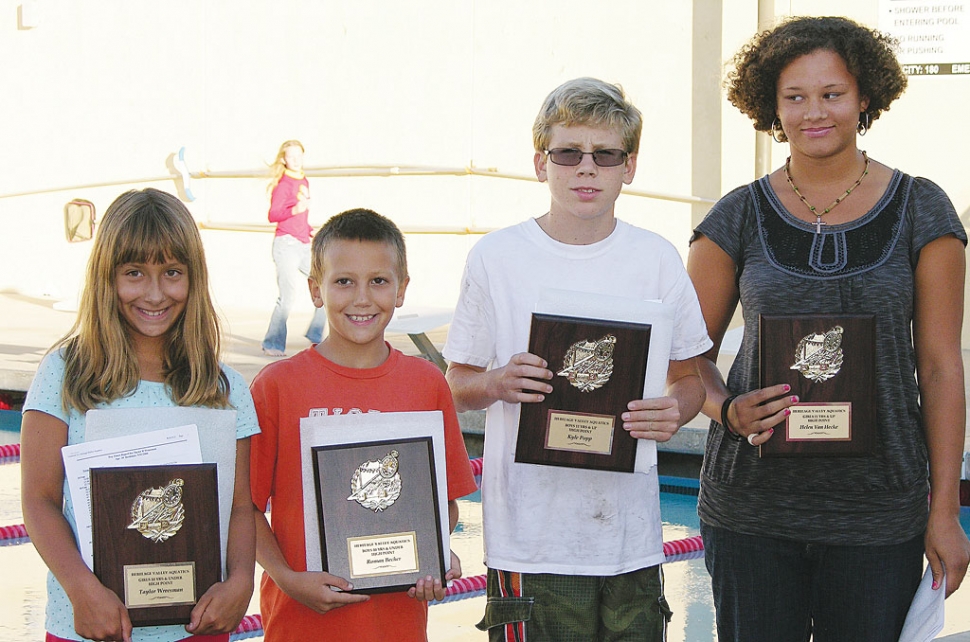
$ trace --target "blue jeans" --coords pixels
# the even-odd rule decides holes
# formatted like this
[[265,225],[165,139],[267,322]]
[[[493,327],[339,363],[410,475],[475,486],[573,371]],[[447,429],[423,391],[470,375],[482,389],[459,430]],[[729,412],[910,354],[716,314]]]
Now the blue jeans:
[[[272,250],[273,258],[276,266],[279,296],[272,314],[268,330],[262,343],[263,349],[284,351],[286,346],[287,320],[292,308],[300,301],[305,301],[310,297],[307,282],[310,270],[310,244],[302,242],[290,235],[274,237]],[[316,308],[305,337],[313,343],[320,343],[326,324],[326,314],[324,308]]]
[[904,543],[886,546],[850,546],[810,544],[789,540],[742,534],[701,523],[701,532],[704,541],[706,566],[711,575],[719,642],[806,642],[811,634],[813,642],[894,642],[898,639],[906,614],[921,578],[924,548],[922,535]]

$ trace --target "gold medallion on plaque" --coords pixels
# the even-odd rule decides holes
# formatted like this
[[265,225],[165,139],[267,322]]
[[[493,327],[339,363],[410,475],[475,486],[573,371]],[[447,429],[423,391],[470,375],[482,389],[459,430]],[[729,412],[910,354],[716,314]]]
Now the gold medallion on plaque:
[[582,392],[588,392],[600,388],[608,382],[613,372],[613,355],[616,342],[616,336],[608,334],[596,341],[581,340],[570,346],[563,359],[563,369],[556,374],[567,378],[571,385],[577,388]]
[[795,353],[795,362],[789,369],[797,370],[805,377],[814,382],[822,382],[832,378],[839,373],[843,362],[842,340],[844,331],[842,326],[837,325],[824,333],[816,333],[805,336],[798,343]]
[[376,512],[380,512],[393,505],[400,495],[402,486],[402,480],[399,472],[398,451],[394,450],[380,460],[367,460],[355,470],[350,483],[352,493],[346,500],[351,501],[356,501],[362,506]]
[[176,477],[163,487],[150,488],[141,492],[133,502],[130,511],[132,521],[127,528],[138,530],[144,537],[157,543],[165,541],[177,533],[182,526],[185,518],[185,511],[182,503],[184,480]]

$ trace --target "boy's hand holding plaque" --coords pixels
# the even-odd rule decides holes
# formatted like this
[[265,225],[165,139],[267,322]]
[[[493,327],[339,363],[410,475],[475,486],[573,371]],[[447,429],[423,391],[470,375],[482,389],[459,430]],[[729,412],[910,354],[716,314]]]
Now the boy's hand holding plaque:
[[797,456],[865,456],[871,454],[875,443],[876,424],[875,391],[875,323],[873,315],[763,316],[760,320],[760,370],[762,386],[788,383],[800,402],[790,407],[791,412],[782,428],[760,447],[760,457]]
[[401,591],[412,587],[419,578],[431,575],[444,582],[446,569],[440,535],[440,514],[436,483],[436,471],[431,437],[351,444],[311,446],[320,532],[321,554],[325,571],[351,581],[355,591],[366,592]]
[[630,401],[642,397],[650,340],[651,325],[534,313],[528,351],[545,359],[555,375],[551,383],[554,391],[546,395],[543,403],[522,403],[515,457],[516,462],[629,472],[633,472],[638,441],[622,429],[622,415]]
[[354,594],[410,590],[418,580],[431,576],[444,585],[450,561],[443,557],[450,547],[445,466],[443,417],[440,411],[311,416],[301,420],[301,458],[304,475],[304,508],[308,571],[325,571],[351,582]]

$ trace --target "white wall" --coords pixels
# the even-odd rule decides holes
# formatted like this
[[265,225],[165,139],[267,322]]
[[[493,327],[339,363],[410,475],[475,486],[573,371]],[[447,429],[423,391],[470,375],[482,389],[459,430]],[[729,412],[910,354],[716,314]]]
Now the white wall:
[[[29,0],[39,16],[36,28],[18,26],[19,0],[0,0],[0,103],[0,289],[70,299],[76,292],[89,244],[69,245],[63,240],[62,205],[75,196],[91,199],[101,213],[122,190],[151,184],[175,192],[174,181],[138,182],[170,175],[166,159],[184,145],[193,171],[224,172],[265,168],[284,139],[302,139],[308,166],[399,165],[494,168],[504,174],[532,175],[531,123],[544,96],[562,81],[586,74],[621,83],[644,113],[645,125],[634,189],[690,196],[692,160],[692,11],[722,10],[721,53],[725,61],[757,29],[757,0],[617,0],[594,5],[576,0],[415,0],[406,3],[326,0],[233,1]],[[487,177],[395,177],[381,178],[312,178],[314,225],[348,207],[372,207],[408,229],[444,227],[479,230],[503,226],[546,211],[547,188],[534,183]],[[862,141],[873,157],[936,180],[950,193],[960,213],[970,207],[970,189],[960,161],[970,130],[954,117],[969,96],[968,77],[911,78],[909,91]],[[204,230],[216,297],[222,307],[269,309],[276,297],[269,234],[208,230]],[[452,305],[464,256],[476,235],[409,235],[413,304]],[[190,209],[204,224],[264,223],[267,204],[264,179],[196,179]],[[754,134],[749,122],[724,100],[709,116],[720,121],[720,193],[754,178]],[[626,195],[618,201],[619,217],[659,231],[685,252],[691,226],[691,206]],[[795,0],[774,3],[775,13],[843,13],[874,24],[877,0]],[[773,144],[772,167],[783,161],[787,148]],[[86,184],[131,181],[123,185],[62,189]],[[709,92],[721,92],[719,79],[711,77]]]
[[[166,158],[184,144],[192,170],[225,171],[260,169],[271,161],[281,141],[297,137],[305,143],[307,166],[410,165],[493,167],[504,173],[532,175],[531,123],[544,96],[561,81],[584,74],[622,83],[646,116],[636,189],[689,194],[689,128],[690,4],[623,1],[591,11],[588,4],[572,0],[544,2],[422,0],[410,3],[297,1],[242,3],[226,0],[165,2],[33,0],[41,19],[34,29],[17,28],[18,1],[0,0],[0,58],[19,62],[0,68],[0,86],[13,101],[0,101],[1,195],[167,175]],[[370,206],[408,228],[435,226],[494,228],[542,213],[548,205],[548,192],[537,184],[491,178],[453,177],[312,178],[314,224],[347,207]],[[65,298],[74,292],[87,248],[64,243],[61,228],[62,205],[73,197],[90,198],[102,212],[127,185],[0,199],[0,288]],[[275,297],[268,234],[205,232],[216,295],[225,307],[270,307]],[[410,301],[451,305],[464,256],[475,236],[409,236],[413,276]],[[208,180],[192,184],[197,200],[189,206],[201,222],[265,223],[265,180]],[[660,228],[685,248],[689,227],[689,206],[623,196],[617,212],[632,222]],[[155,183],[174,192],[174,182]]]
[[[965,179],[966,169],[962,160],[970,143],[970,127],[961,119],[959,106],[970,102],[970,77],[954,76],[910,76],[906,92],[875,124],[871,132],[859,140],[859,146],[867,150],[872,157],[914,175],[929,177],[943,187],[962,216],[970,207],[970,183]],[[789,15],[842,15],[877,28],[879,0],[799,0],[783,1],[779,0],[774,3],[777,18]],[[773,144],[772,168],[781,165],[787,154],[787,145]],[[740,2],[753,6],[756,2]]]

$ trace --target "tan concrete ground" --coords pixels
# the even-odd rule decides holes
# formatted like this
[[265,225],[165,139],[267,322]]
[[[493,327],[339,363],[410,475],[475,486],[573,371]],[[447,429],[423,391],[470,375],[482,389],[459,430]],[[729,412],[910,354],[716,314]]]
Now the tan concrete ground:
[[[0,390],[26,391],[38,364],[50,346],[69,331],[75,319],[75,312],[56,309],[54,301],[29,297],[9,292],[0,292]],[[250,381],[261,368],[274,360],[262,354],[261,342],[269,320],[269,313],[242,309],[221,309],[220,313],[225,341],[223,345],[223,360]],[[292,314],[290,320],[287,353],[292,354],[308,346],[309,342],[302,335],[310,319],[308,310]],[[387,339],[397,348],[408,354],[418,354],[418,350],[406,334],[388,334]],[[440,348],[445,340],[445,326],[428,332],[429,339]]]
[[[38,364],[49,347],[69,330],[75,318],[74,312],[57,310],[52,300],[32,298],[9,292],[0,292],[0,390],[26,391]],[[237,370],[250,382],[262,367],[274,359],[262,354],[260,343],[269,321],[269,313],[244,309],[225,308],[220,310],[225,338],[223,356],[225,362]],[[673,443],[673,449],[679,452],[700,452],[707,423],[706,418],[700,417],[691,422],[678,438],[681,444]],[[309,310],[293,314],[290,320],[287,353],[292,354],[310,345],[301,335],[310,320]],[[387,338],[393,346],[408,354],[418,354],[418,350],[406,334],[388,334]],[[445,341],[447,325],[427,332],[429,340],[440,350]],[[970,351],[964,350],[965,366],[970,373]],[[964,451],[970,451],[970,430],[968,432]]]

